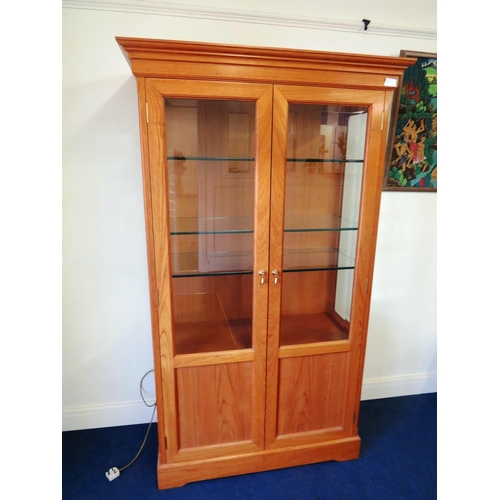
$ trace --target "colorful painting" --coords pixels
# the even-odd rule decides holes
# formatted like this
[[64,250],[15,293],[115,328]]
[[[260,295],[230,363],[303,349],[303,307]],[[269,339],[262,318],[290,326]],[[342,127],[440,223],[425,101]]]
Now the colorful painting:
[[384,190],[415,191],[437,191],[437,55],[433,54],[407,51],[401,51],[400,56],[417,58],[416,63],[408,68],[404,73],[399,90],[399,94],[393,112],[390,136],[394,139],[390,142],[387,154],[385,183]]

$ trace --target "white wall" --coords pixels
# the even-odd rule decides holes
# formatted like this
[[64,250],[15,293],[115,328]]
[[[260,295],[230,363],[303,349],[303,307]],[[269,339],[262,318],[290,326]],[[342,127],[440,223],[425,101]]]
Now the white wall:
[[[416,4],[386,0],[382,3],[363,0],[336,3],[321,1],[295,2],[254,0],[251,5],[254,12],[246,23],[240,14],[249,2],[233,1],[229,12],[222,0],[204,2],[204,12],[184,6],[181,10],[162,11],[160,2],[123,1],[125,13],[107,7],[104,0],[63,2],[63,301],[62,388],[63,430],[68,430],[149,422],[151,411],[141,400],[138,386],[143,375],[153,367],[137,106],[135,81],[114,36],[173,39],[389,55],[398,55],[401,49],[436,52],[436,0],[427,0]],[[363,392],[363,400],[436,391],[436,193],[383,192]],[[154,383],[150,375],[144,383],[146,399],[154,400]],[[362,18],[371,19],[367,32],[362,29]],[[287,14],[279,14],[282,6]]]

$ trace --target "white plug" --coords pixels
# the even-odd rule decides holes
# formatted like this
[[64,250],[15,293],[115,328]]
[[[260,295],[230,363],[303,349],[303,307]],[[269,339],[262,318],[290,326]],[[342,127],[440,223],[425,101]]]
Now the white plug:
[[120,474],[120,472],[118,468],[114,467],[110,469],[106,473],[106,477],[107,477],[109,481],[111,481],[117,478]]

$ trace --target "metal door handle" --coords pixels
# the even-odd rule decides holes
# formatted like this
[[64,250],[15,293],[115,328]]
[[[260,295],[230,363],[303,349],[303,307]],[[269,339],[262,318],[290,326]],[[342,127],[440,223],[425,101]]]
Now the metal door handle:
[[274,276],[274,284],[277,284],[278,283],[278,279],[279,271],[277,270],[273,270],[272,273]]

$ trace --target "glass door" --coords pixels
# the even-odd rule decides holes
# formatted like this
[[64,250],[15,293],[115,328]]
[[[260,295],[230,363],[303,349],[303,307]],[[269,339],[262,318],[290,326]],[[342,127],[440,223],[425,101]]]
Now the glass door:
[[255,101],[167,98],[165,104],[170,239],[172,263],[174,354],[183,354],[252,348],[252,314],[254,245],[255,139]]
[[160,80],[147,80],[153,218],[155,229],[155,256],[158,302],[161,358],[167,414],[164,433],[169,437],[167,459],[171,461],[186,460],[263,449],[266,337],[267,326],[270,164],[272,86]]
[[359,216],[360,196],[367,112],[367,108],[353,106],[297,104],[291,103],[288,110],[287,151],[285,185],[284,230],[280,332],[280,346],[348,339],[352,289]]
[[274,279],[270,285],[268,375],[268,389],[270,413],[267,438],[268,446],[290,445],[294,439],[301,441],[332,439],[349,435],[352,429],[354,407],[348,405],[348,394],[356,388],[359,354],[355,349],[366,332],[365,306],[370,252],[373,242],[371,229],[377,217],[369,210],[381,189],[378,165],[383,149],[382,124],[386,92],[275,86],[273,121],[282,125],[274,130],[273,143],[270,269]]

